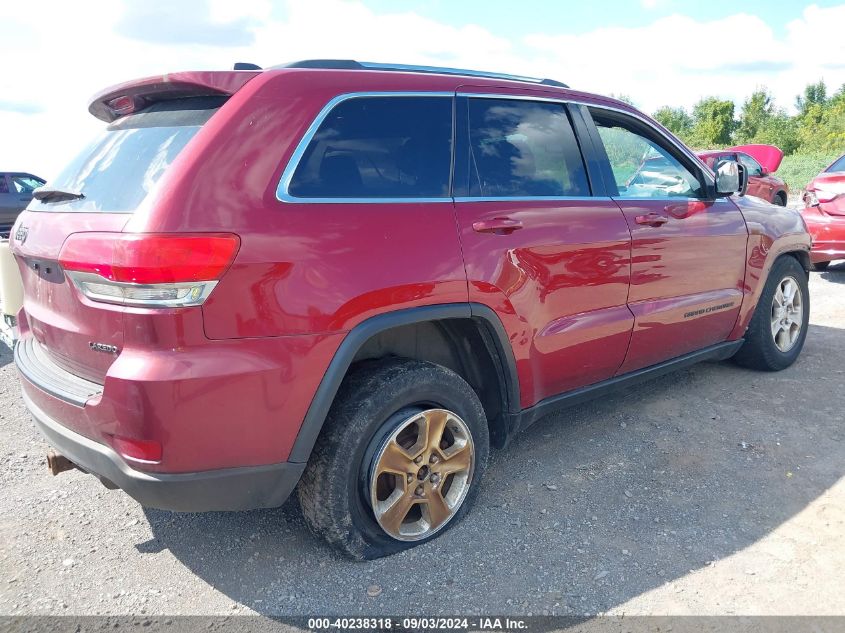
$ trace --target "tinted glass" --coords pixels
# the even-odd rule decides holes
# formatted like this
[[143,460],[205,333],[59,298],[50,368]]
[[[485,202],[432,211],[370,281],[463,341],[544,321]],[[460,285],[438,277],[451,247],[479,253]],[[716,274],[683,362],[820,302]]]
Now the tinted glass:
[[448,197],[451,164],[452,122],[452,97],[395,97],[351,98],[338,104],[322,122],[303,155],[289,184],[288,193],[294,197],[309,198],[427,198]]
[[0,174],[0,194],[5,194],[10,193],[8,183],[4,174]]
[[845,171],[845,154],[843,156],[836,160],[830,167],[826,169],[826,172],[836,172]]
[[584,164],[564,105],[551,103],[486,98],[469,100],[470,155],[469,160],[469,196],[474,197],[530,197],[589,196],[590,192]]
[[219,98],[192,98],[163,102],[141,112],[121,118],[110,125],[59,174],[48,186],[67,191],[83,193],[84,198],[65,202],[32,202],[28,208],[35,211],[133,212],[152,190],[176,157],[223,102]]
[[630,198],[702,197],[703,189],[700,181],[663,145],[652,139],[635,124],[612,117],[606,117],[599,111],[591,111],[605,148],[619,193],[617,197]]
[[740,162],[745,166],[748,171],[748,176],[760,176],[762,172],[762,168],[760,164],[755,160],[749,156],[745,154],[738,154]]

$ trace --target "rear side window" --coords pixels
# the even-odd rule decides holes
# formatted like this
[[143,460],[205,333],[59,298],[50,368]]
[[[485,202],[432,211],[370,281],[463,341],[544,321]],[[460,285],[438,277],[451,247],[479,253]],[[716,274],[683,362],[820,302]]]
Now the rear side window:
[[140,112],[119,119],[111,124],[54,179],[48,183],[50,187],[84,194],[82,199],[63,202],[41,202],[34,200],[28,208],[36,211],[133,212],[152,190],[180,152],[224,102],[226,97],[203,97],[181,99],[157,103]]
[[286,192],[296,198],[341,199],[445,198],[449,196],[452,136],[452,97],[387,96],[349,98],[332,109],[320,124],[297,165]]
[[583,160],[565,108],[562,104],[506,99],[470,98],[468,104],[470,146],[469,169],[469,197],[542,197],[589,196],[590,192]]

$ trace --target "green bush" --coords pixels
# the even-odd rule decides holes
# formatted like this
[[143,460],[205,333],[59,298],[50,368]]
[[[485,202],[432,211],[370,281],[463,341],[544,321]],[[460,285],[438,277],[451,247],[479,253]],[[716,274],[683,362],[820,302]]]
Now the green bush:
[[842,153],[838,152],[815,152],[811,153],[795,154],[783,158],[782,163],[776,174],[785,181],[792,193],[797,194],[823,169],[835,160]]

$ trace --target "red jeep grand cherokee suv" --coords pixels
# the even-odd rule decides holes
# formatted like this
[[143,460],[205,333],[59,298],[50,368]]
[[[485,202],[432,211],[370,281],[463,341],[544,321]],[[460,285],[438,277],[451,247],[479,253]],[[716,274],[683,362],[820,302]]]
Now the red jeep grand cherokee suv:
[[[702,360],[733,357],[746,366],[777,371],[790,365],[802,349],[808,322],[809,237],[798,212],[730,196],[742,185],[736,163],[723,162],[714,173],[667,131],[625,103],[568,89],[558,82],[438,69],[317,61],[260,71],[186,72],[125,83],[97,95],[89,110],[109,126],[56,180],[41,189],[16,224],[12,244],[26,287],[15,359],[22,375],[24,400],[48,441],[74,464],[149,506],[183,511],[228,510],[278,506],[297,488],[303,512],[314,531],[355,557],[377,557],[424,542],[456,522],[478,491],[490,450],[553,409]],[[636,177],[648,164],[649,178]]]

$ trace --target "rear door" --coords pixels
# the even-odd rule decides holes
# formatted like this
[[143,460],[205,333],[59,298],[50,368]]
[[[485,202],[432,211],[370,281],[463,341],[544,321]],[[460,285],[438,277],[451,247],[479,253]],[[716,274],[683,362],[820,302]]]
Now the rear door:
[[190,98],[160,103],[139,113],[124,117],[111,124],[50,183],[50,187],[84,194],[82,199],[60,202],[32,201],[15,225],[10,242],[21,272],[24,289],[24,310],[32,335],[56,363],[76,375],[101,383],[115,355],[92,349],[92,342],[121,348],[123,343],[123,306],[95,303],[82,296],[58,264],[59,255],[68,234],[84,232],[119,232],[153,190],[173,160],[223,102],[216,98]]
[[629,280],[630,233],[621,210],[590,183],[573,127],[579,124],[578,114],[541,92],[517,91],[489,94],[490,88],[459,88],[456,111],[458,123],[454,183],[455,205],[469,284],[469,300],[491,306],[498,312],[511,341],[520,377],[522,407],[531,406],[541,399],[613,376],[625,356],[633,321],[626,304]]
[[747,229],[741,212],[729,198],[712,199],[703,168],[670,140],[642,119],[613,110],[590,106],[589,111],[606,157],[606,178],[617,188],[612,196],[623,212],[632,236],[631,284],[628,304],[636,320],[628,352],[619,373],[625,373],[685,354],[725,340],[733,327],[741,305],[745,268]]

